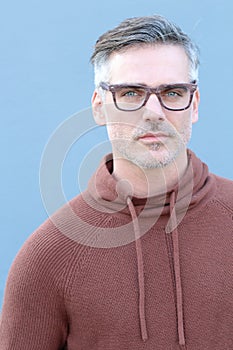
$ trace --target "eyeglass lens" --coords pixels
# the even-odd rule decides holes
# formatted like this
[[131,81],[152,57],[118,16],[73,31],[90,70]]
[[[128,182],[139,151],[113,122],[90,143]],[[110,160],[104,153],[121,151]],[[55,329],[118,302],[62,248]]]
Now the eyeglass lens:
[[[121,87],[115,91],[115,97],[117,106],[121,109],[126,110],[134,110],[140,108],[144,103],[147,97],[148,93],[146,89],[139,87]],[[158,93],[160,100],[164,107],[175,110],[185,108],[189,105],[191,92],[186,86],[181,86],[177,85],[179,86],[168,87],[161,89]]]

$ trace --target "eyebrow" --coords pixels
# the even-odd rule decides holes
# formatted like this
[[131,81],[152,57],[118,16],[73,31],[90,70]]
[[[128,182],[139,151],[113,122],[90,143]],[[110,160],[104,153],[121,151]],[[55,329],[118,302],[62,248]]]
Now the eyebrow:
[[197,84],[194,82],[189,83],[187,82],[173,82],[175,83],[160,84],[156,86],[150,86],[146,84],[142,83],[126,83],[112,84],[108,84],[111,86],[115,86],[121,88],[119,87],[125,88],[129,87],[142,88],[155,90],[156,89],[162,88],[162,89],[177,87],[184,85]]
[[113,83],[115,84],[110,83],[110,85],[120,85],[125,86],[123,85],[128,86],[143,86],[148,87],[150,86],[145,83],[143,83],[139,82],[141,83],[135,82],[122,82],[120,83]]
[[[123,82],[121,83],[112,83],[108,84],[111,85],[128,86],[141,86],[149,88],[153,88],[156,86],[152,86],[142,82],[143,83],[129,82]],[[162,86],[170,86],[182,84],[182,85],[185,84],[190,84],[190,82],[171,82],[169,83],[163,83],[156,85],[157,87]],[[191,83],[193,83],[192,81]]]

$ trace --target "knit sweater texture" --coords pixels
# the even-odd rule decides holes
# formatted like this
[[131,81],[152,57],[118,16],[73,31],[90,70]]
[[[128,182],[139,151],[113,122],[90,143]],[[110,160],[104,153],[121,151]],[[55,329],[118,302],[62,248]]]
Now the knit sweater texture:
[[0,350],[7,350],[166,350],[233,350],[233,182],[210,173],[207,166],[197,158],[193,152],[188,151],[189,157],[188,169],[176,188],[168,189],[167,193],[147,199],[132,198],[129,183],[122,181],[117,183],[111,173],[113,165],[111,157],[107,156],[90,180],[87,190],[73,199],[40,226],[27,240],[17,255],[10,270],[6,286],[0,325]]

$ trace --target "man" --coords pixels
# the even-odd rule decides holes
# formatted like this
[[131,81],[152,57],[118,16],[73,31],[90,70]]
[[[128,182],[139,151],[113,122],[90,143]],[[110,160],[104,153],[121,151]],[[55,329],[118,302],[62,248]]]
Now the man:
[[103,349],[114,350],[138,349],[163,350],[174,349],[203,350],[233,349],[233,267],[232,182],[209,173],[208,167],[187,148],[191,135],[192,125],[198,118],[199,92],[197,84],[199,59],[197,47],[181,29],[164,18],[156,15],[150,17],[132,18],[124,21],[117,27],[102,35],[97,42],[92,58],[95,70],[96,88],[92,97],[93,115],[98,124],[107,126],[109,138],[112,144],[112,155],[107,155],[89,182],[88,189],[74,199],[42,225],[27,241],[19,253],[10,271],[6,288],[0,330],[0,350],[62,349],[77,350]]

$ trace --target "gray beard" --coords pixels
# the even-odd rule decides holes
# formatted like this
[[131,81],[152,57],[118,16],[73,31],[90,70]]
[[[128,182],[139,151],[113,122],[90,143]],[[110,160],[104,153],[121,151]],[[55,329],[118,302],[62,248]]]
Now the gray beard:
[[[189,140],[186,140],[185,135],[178,134],[176,130],[171,126],[167,124],[166,125],[159,123],[152,122],[148,122],[143,126],[139,126],[137,130],[135,130],[132,136],[132,140],[123,140],[119,138],[119,140],[114,140],[113,144],[117,154],[137,165],[139,167],[145,169],[150,169],[163,168],[175,161],[177,157],[180,153],[186,146]],[[139,144],[136,140],[141,136],[146,133],[151,133],[161,132],[167,135],[168,139],[172,140],[172,145],[171,149],[166,145],[160,142],[155,142],[150,145],[146,146],[141,145],[141,149],[143,154],[147,148],[144,147],[148,147],[145,157],[140,156],[136,151]],[[166,154],[161,157],[159,151],[164,147]],[[149,152],[154,150],[154,156]],[[155,152],[158,152],[158,156],[157,157]]]

